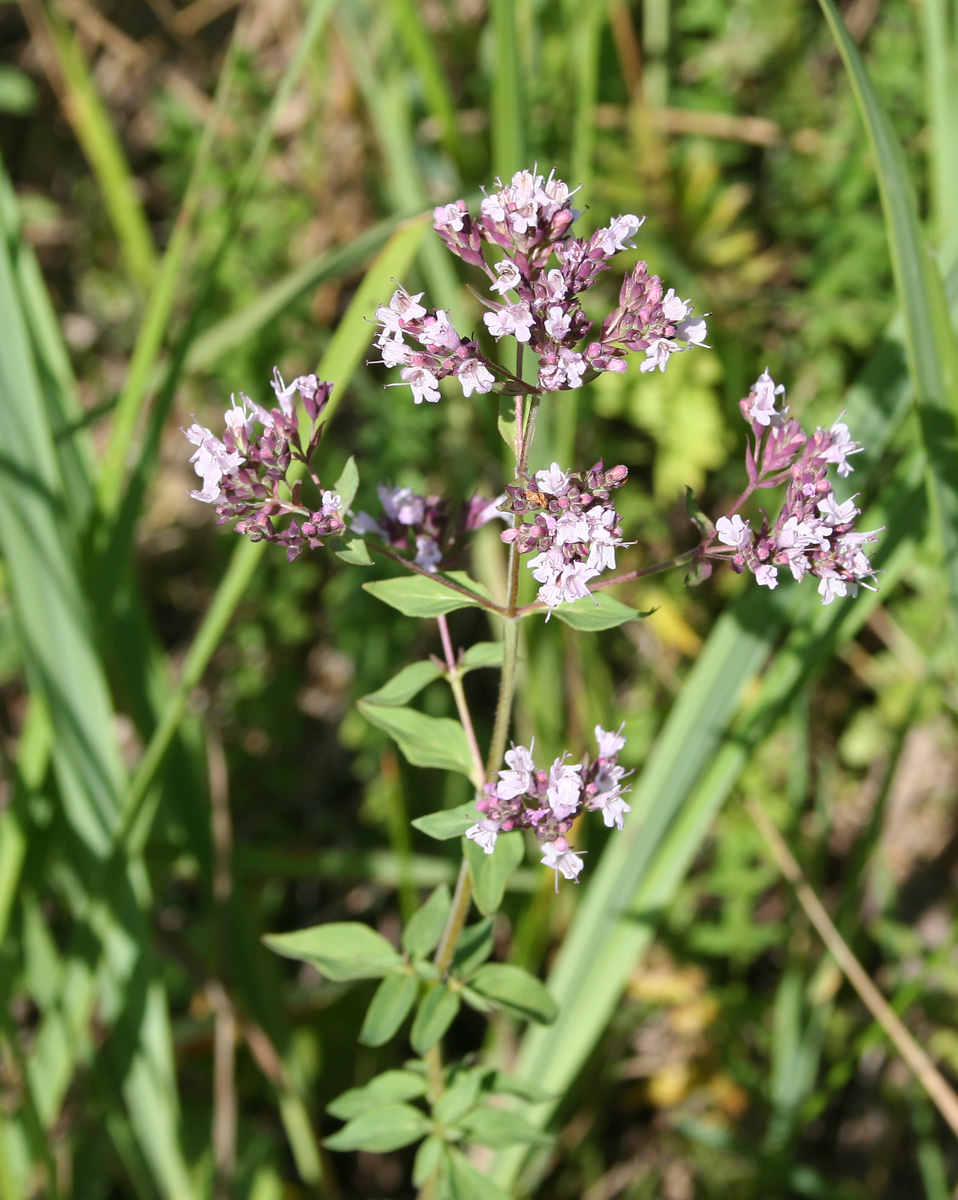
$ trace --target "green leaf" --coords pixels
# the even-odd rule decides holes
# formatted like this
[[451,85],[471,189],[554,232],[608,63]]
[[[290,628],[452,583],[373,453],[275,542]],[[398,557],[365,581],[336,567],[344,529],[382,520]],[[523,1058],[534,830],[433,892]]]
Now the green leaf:
[[704,537],[711,537],[715,531],[714,524],[701,507],[696,499],[691,487],[686,487],[686,508],[690,519]]
[[372,566],[373,562],[365,543],[361,538],[353,538],[348,542],[345,550],[335,551],[336,556],[343,561],[352,565],[363,566]]
[[401,957],[384,937],[368,926],[354,922],[341,922],[321,925],[291,933],[266,935],[263,939],[266,945],[279,955],[312,963],[331,981],[343,981],[384,976],[402,963]]
[[870,141],[884,213],[893,271],[906,330],[906,349],[927,460],[929,492],[935,525],[942,546],[952,636],[958,635],[958,349],[939,270],[919,223],[917,202],[908,164],[894,129],[881,106],[861,56],[833,0],[819,1],[841,55]]
[[474,1070],[467,1070],[459,1073],[434,1106],[433,1115],[435,1120],[444,1125],[454,1124],[475,1105],[479,1098],[482,1080],[482,1072]]
[[[424,576],[419,574],[363,584],[364,589],[374,596],[407,616],[433,618],[469,606],[489,607],[492,603],[490,595],[483,585],[471,579],[462,571],[453,571],[444,576]],[[453,590],[441,581],[442,577],[452,580],[466,591]]]
[[444,884],[436,888],[429,898],[412,916],[404,928],[401,939],[402,947],[411,958],[419,959],[425,958],[438,945],[451,905],[451,895],[448,887]]
[[558,1012],[555,1002],[542,983],[520,967],[509,964],[484,964],[468,980],[471,987],[485,997],[529,1020],[548,1025],[555,1020]]
[[501,437],[512,453],[517,455],[516,423],[515,410],[517,397],[505,394],[500,397],[497,427]]
[[394,739],[406,758],[412,765],[458,771],[472,779],[474,767],[467,740],[461,725],[453,719],[431,717],[410,708],[381,706],[364,699],[359,701],[357,706],[366,719],[389,734]]
[[379,1046],[389,1041],[395,1034],[414,1006],[420,987],[418,976],[408,972],[400,972],[386,976],[379,985],[367,1011],[359,1037],[361,1043],[371,1046]]
[[485,1015],[495,1010],[495,1004],[465,984],[460,987],[460,994],[463,1002],[475,1011]]
[[424,1055],[445,1033],[458,1013],[461,1003],[459,995],[444,984],[440,984],[427,991],[421,1002],[413,1024],[410,1036],[410,1043],[417,1054]]
[[495,920],[490,916],[465,929],[460,936],[453,959],[452,967],[457,974],[464,978],[468,978],[471,972],[489,957],[494,947],[493,929]]
[[632,608],[615,599],[606,592],[599,592],[569,604],[564,602],[552,610],[555,617],[572,628],[583,631],[594,632],[616,627],[626,622],[649,616],[651,611],[643,612]]
[[510,1196],[505,1192],[486,1174],[481,1173],[473,1167],[458,1150],[450,1147],[447,1152],[445,1178],[451,1200],[511,1200]]
[[374,1153],[385,1153],[402,1148],[419,1140],[431,1130],[431,1122],[421,1111],[407,1104],[391,1104],[368,1111],[351,1120],[340,1131],[323,1141],[328,1148],[341,1151],[363,1150]]
[[487,916],[496,912],[501,904],[506,885],[513,872],[520,864],[524,855],[524,846],[521,833],[516,832],[498,836],[492,855],[486,854],[479,845],[470,839],[463,839],[463,848],[473,885],[474,898],[479,911]]
[[342,509],[344,513],[351,508],[359,485],[359,476],[354,457],[350,455],[341,474],[332,487],[332,491],[342,499]]
[[462,836],[465,830],[477,822],[478,814],[474,802],[468,802],[453,808],[437,811],[412,820],[411,824],[426,835],[437,840],[448,840]]
[[552,1139],[536,1129],[516,1111],[484,1107],[477,1109],[459,1123],[469,1141],[499,1149],[520,1144],[548,1144]]
[[424,1075],[405,1070],[388,1070],[377,1076],[364,1086],[349,1089],[333,1100],[327,1107],[326,1111],[338,1119],[347,1121],[373,1109],[420,1097],[428,1092],[428,1084]]
[[421,1188],[436,1170],[441,1159],[445,1143],[443,1139],[435,1135],[429,1135],[422,1143],[417,1151],[412,1172],[412,1182],[417,1188]]
[[460,667],[461,673],[474,669],[486,667],[495,668],[501,667],[503,662],[503,642],[476,642],[464,654]]
[[390,707],[405,705],[430,683],[441,677],[442,671],[436,663],[430,660],[426,660],[413,663],[403,668],[384,685],[376,691],[362,698],[366,703]]

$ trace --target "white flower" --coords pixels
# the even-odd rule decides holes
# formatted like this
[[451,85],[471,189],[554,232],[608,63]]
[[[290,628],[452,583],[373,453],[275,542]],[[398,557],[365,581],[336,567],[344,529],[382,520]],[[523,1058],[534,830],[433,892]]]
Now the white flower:
[[194,423],[185,433],[189,441],[198,447],[190,459],[196,473],[203,481],[203,489],[190,492],[192,498],[208,503],[216,503],[221,497],[220,483],[223,477],[231,474],[241,466],[245,460],[238,451],[229,452],[224,443],[207,428]]
[[753,386],[752,391],[754,398],[749,411],[749,419],[763,426],[767,426],[782,416],[788,411],[787,407],[783,407],[781,413],[775,411],[775,401],[777,396],[784,394],[784,385],[776,385],[770,376],[767,367]]
[[513,335],[517,341],[525,343],[530,340],[530,333],[534,318],[528,306],[524,301],[504,308],[484,313],[483,320],[492,335],[498,339],[507,335]]
[[847,425],[837,420],[831,428],[832,440],[821,456],[825,461],[836,465],[838,474],[843,478],[848,476],[854,469],[847,461],[847,457],[862,450],[863,446],[851,438]]
[[533,790],[536,769],[530,750],[520,745],[513,748],[505,753],[505,760],[510,769],[499,772],[499,782],[496,787],[496,794],[503,800],[509,800]]
[[595,236],[597,245],[609,256],[627,248],[634,248],[635,243],[631,240],[646,218],[640,218],[631,214],[625,214],[614,219],[609,227],[597,230]]
[[554,268],[549,270],[546,276],[547,296],[548,299],[555,302],[560,302],[566,298],[568,289],[563,278],[561,270]]
[[631,806],[626,803],[622,797],[620,790],[616,789],[607,793],[596,795],[589,806],[592,811],[598,811],[602,813],[604,825],[608,828],[615,827],[622,831],[624,824],[624,815],[631,811]]
[[539,848],[544,852],[540,863],[556,871],[556,888],[558,891],[558,876],[560,872],[567,879],[576,880],[584,864],[581,856],[574,853],[569,847],[565,838],[561,837],[552,842],[546,843]]
[[321,512],[323,516],[330,516],[341,511],[343,507],[343,503],[342,499],[339,495],[328,490],[322,492]]
[[495,264],[494,269],[500,277],[498,281],[490,287],[492,291],[504,295],[506,291],[513,289],[521,282],[521,275],[515,263],[510,259],[506,258]]
[[461,210],[455,202],[434,208],[434,227],[451,232],[458,232],[463,229],[466,213]]
[[822,598],[823,605],[829,605],[837,597],[853,596],[857,595],[857,585],[842,578],[835,572],[829,568],[825,568],[817,589]]
[[400,336],[383,338],[379,343],[382,354],[382,362],[388,367],[407,365],[415,352],[402,341],[401,334]]
[[440,396],[437,377],[425,367],[417,366],[404,367],[401,373],[403,379],[412,389],[415,404],[419,404],[424,400],[431,403],[439,402]]
[[561,469],[554,461],[549,469],[536,472],[536,482],[542,492],[559,497],[565,495],[568,489],[569,475]]
[[754,573],[757,581],[760,585],[765,586],[772,590],[778,585],[777,571],[775,567],[769,564],[762,564],[754,568]]
[[556,520],[555,545],[563,545],[587,543],[590,539],[590,525],[586,514],[567,510]]
[[850,498],[841,504],[838,503],[833,493],[829,492],[817,505],[819,511],[822,515],[823,524],[831,528],[841,524],[847,524],[853,521],[860,511],[854,503],[854,497]]
[[464,396],[469,397],[473,391],[479,394],[489,393],[495,384],[495,377],[479,359],[466,359],[456,372],[457,377],[463,389]]
[[435,317],[427,317],[423,323],[423,333],[419,339],[423,344],[436,345],[451,351],[458,349],[461,339],[458,332],[450,321],[446,310],[437,310]]
[[646,351],[647,358],[640,364],[640,371],[646,373],[658,369],[664,373],[671,354],[678,350],[678,346],[673,342],[664,338],[653,339]]
[[562,341],[568,333],[571,325],[571,314],[566,312],[560,305],[549,307],[549,314],[544,323],[546,331],[551,338],[556,341]]
[[706,321],[704,317],[698,317],[681,321],[676,328],[676,336],[684,340],[690,345],[702,345],[707,334]]
[[622,733],[624,726],[624,721],[617,732],[605,731],[599,724],[594,727],[594,734],[598,745],[599,757],[606,758],[614,756],[624,747],[626,740]]
[[555,818],[561,820],[575,812],[579,802],[581,787],[581,764],[567,765],[564,761],[565,755],[555,760],[550,770],[547,792],[547,800]]
[[684,320],[690,311],[691,307],[691,301],[682,301],[671,287],[663,298],[661,304],[663,314],[669,323],[676,324]]
[[751,542],[751,533],[748,521],[736,514],[730,518],[722,516],[716,523],[716,530],[720,542],[742,550],[747,549]]
[[474,841],[482,848],[485,854],[492,854],[495,848],[497,838],[500,831],[500,826],[498,822],[488,818],[484,818],[465,831],[465,836]]

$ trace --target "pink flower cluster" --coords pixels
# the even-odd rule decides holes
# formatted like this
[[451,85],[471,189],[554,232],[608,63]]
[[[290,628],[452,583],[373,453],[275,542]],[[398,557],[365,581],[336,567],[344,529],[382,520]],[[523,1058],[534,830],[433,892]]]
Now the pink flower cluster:
[[[402,381],[412,387],[415,402],[439,400],[438,380],[454,374],[467,396],[497,390],[513,394],[576,389],[600,371],[625,371],[628,351],[645,351],[641,370],[665,369],[671,354],[705,342],[705,319],[691,317],[692,309],[640,262],[626,275],[617,308],[603,320],[596,340],[586,341],[594,323],[585,315],[579,297],[592,286],[617,253],[635,246],[633,239],[645,218],[623,213],[588,238],[573,238],[571,228],[579,213],[571,205],[573,193],[563,181],[528,170],[517,172],[508,185],[497,179],[497,190],[483,199],[480,214],[473,217],[462,200],[435,208],[433,225],[450,251],[486,273],[496,300],[480,298],[488,310],[482,318],[490,334],[498,340],[509,336],[538,356],[537,385],[529,385],[482,354],[476,341],[461,337],[442,310],[430,314],[415,297],[400,290],[376,314],[382,328],[377,340],[385,365],[401,367]],[[489,251],[505,253],[493,260]]]
[[776,588],[779,568],[787,567],[797,581],[809,574],[819,579],[818,591],[826,605],[838,597],[853,596],[876,575],[862,547],[878,538],[880,531],[859,532],[853,526],[860,513],[852,498],[839,503],[825,474],[830,465],[844,478],[854,470],[848,458],[862,449],[841,420],[808,436],[797,421],[787,417],[788,409],[775,407],[785,388],[775,384],[766,370],[739,406],[754,435],[745,459],[750,483],[743,500],[756,489],[788,483],[783,507],[773,523],[764,513],[761,525],[753,531],[749,521],[734,513],[718,519],[715,529],[720,546],[707,547],[705,556],[727,560],[737,573],[749,569],[761,585]]
[[516,745],[504,755],[508,768],[498,772],[498,781],[485,785],[483,797],[476,802],[481,818],[464,834],[489,854],[493,853],[499,834],[518,829],[532,829],[535,833],[543,864],[555,870],[557,887],[559,872],[567,879],[576,880],[583,866],[582,857],[570,848],[567,836],[577,816],[588,811],[601,812],[605,826],[622,829],[625,815],[631,808],[624,800],[622,782],[627,772],[618,763],[618,754],[626,742],[621,731],[609,732],[596,725],[595,730],[599,756],[590,762],[587,756],[578,764],[568,764],[569,752],[556,759],[548,771],[536,767],[530,749]]
[[538,598],[551,610],[563,602],[572,602],[590,594],[586,583],[606,569],[615,569],[615,548],[623,544],[619,517],[610,498],[610,490],[621,486],[627,478],[627,468],[621,465],[605,470],[601,460],[586,472],[575,473],[562,470],[557,463],[536,473],[535,482],[522,480],[506,489],[510,501],[502,507],[519,518],[517,525],[501,533],[502,541],[515,544],[520,553],[539,552],[527,564],[539,585]]
[[[264,540],[284,545],[290,562],[306,547],[315,548],[322,545],[321,537],[344,532],[341,497],[325,489],[308,465],[322,435],[321,414],[328,403],[332,386],[313,375],[297,377],[287,386],[276,369],[272,382],[277,404],[269,410],[241,393],[224,416],[225,430],[222,439],[196,422],[183,432],[196,449],[190,460],[204,485],[191,493],[192,498],[215,505],[219,524],[234,519],[236,531],[255,541]],[[314,510],[301,504],[301,482],[287,479],[292,461],[303,462],[320,495],[320,506]],[[293,398],[296,393],[311,423],[309,440],[304,448],[299,431],[299,418]],[[285,526],[276,523],[290,517]]]
[[407,488],[379,485],[377,490],[382,507],[382,514],[376,518],[365,512],[358,513],[351,523],[351,529],[358,534],[373,534],[394,548],[406,551],[415,550],[414,562],[430,572],[445,569],[458,548],[462,535],[504,515],[497,510],[505,495],[489,500],[477,494],[453,510],[447,500],[436,496],[422,496]]

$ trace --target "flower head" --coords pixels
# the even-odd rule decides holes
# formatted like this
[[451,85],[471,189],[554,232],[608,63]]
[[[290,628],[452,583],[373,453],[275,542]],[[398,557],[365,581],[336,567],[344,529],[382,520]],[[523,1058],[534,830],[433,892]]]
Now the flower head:
[[591,762],[587,757],[578,763],[570,763],[568,751],[555,759],[548,770],[537,768],[530,749],[515,745],[505,754],[506,767],[498,772],[497,782],[485,785],[483,797],[476,803],[480,819],[464,834],[491,854],[500,834],[519,829],[533,830],[542,856],[541,862],[567,879],[576,879],[583,866],[582,857],[571,849],[567,836],[576,817],[588,812],[601,812],[605,827],[621,829],[630,807],[625,801],[622,783],[626,773],[618,762],[618,753],[626,744],[621,731],[609,732],[596,725],[595,732],[600,755]]
[[540,584],[538,599],[550,609],[589,596],[588,582],[606,570],[615,568],[615,549],[623,544],[619,517],[610,498],[610,491],[623,483],[628,475],[625,466],[606,471],[601,461],[587,472],[575,473],[563,470],[558,463],[536,473],[534,479],[507,488],[508,501],[504,509],[516,514],[518,523],[501,535],[504,541],[516,544],[521,554],[537,552],[527,563],[534,579]]
[[[340,497],[325,489],[309,465],[323,433],[320,417],[329,400],[332,385],[312,375],[300,376],[287,385],[276,369],[271,384],[277,406],[269,410],[243,395],[231,397],[231,406],[224,414],[225,429],[221,438],[196,422],[183,432],[196,449],[190,459],[204,486],[190,493],[193,498],[215,505],[219,523],[234,519],[236,531],[255,541],[271,541],[285,546],[290,562],[304,549],[322,546],[322,537],[345,531]],[[302,502],[300,481],[289,476],[294,461],[303,467],[320,495],[319,507],[313,510]],[[308,419],[310,432],[305,445],[301,437],[299,407]]]

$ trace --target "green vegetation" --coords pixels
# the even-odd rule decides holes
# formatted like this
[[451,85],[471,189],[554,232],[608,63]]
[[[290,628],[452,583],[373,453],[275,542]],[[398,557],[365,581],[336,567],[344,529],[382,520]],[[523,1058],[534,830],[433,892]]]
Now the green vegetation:
[[[412,1057],[440,1039],[461,1061],[439,1103],[475,1150],[450,1158],[451,1197],[947,1199],[958,1184],[956,873],[958,869],[958,369],[952,315],[958,296],[958,14],[945,0],[809,5],[800,1],[338,0],[101,4],[28,0],[0,6],[0,554],[0,651],[5,769],[0,815],[0,1199],[406,1197],[427,1184],[444,1148],[420,1106],[428,1084]],[[474,913],[446,980],[407,1022],[448,913],[475,770],[451,694],[428,659],[443,653],[434,621],[409,619],[437,602],[458,645],[471,647],[464,686],[483,750],[492,740],[499,633],[480,606],[385,566],[346,566],[327,547],[288,565],[281,549],[236,538],[189,498],[191,414],[215,429],[233,391],[259,400],[275,363],[287,378],[313,370],[336,385],[321,453],[323,479],[360,474],[356,508],[372,510],[379,481],[462,498],[509,473],[492,395],[415,406],[373,359],[371,315],[400,281],[446,307],[462,331],[481,330],[481,305],[431,230],[431,209],[535,163],[584,188],[586,234],[622,212],[647,213],[636,252],[709,316],[710,352],[677,356],[665,375],[611,374],[542,402],[532,464],[626,462],[631,484],[619,494],[629,571],[695,546],[685,487],[708,514],[723,512],[743,486],[740,400],[766,363],[801,418],[830,425],[841,410],[863,446],[852,480],[867,528],[886,527],[875,553],[879,590],[822,608],[811,586],[765,590],[728,572],[687,590],[680,572],[625,583],[592,605],[524,623],[513,737],[546,761],[624,719],[633,812],[623,834],[582,825],[588,867],[578,888],[511,859],[486,878]],[[505,559],[494,529],[475,536],[468,575],[502,597]],[[825,949],[817,898],[852,952]],[[612,308],[620,276],[612,271],[586,299]],[[496,1092],[518,1115],[474,1107],[479,1090]],[[892,1009],[863,1000],[857,962]],[[368,926],[366,951],[341,931]]]

